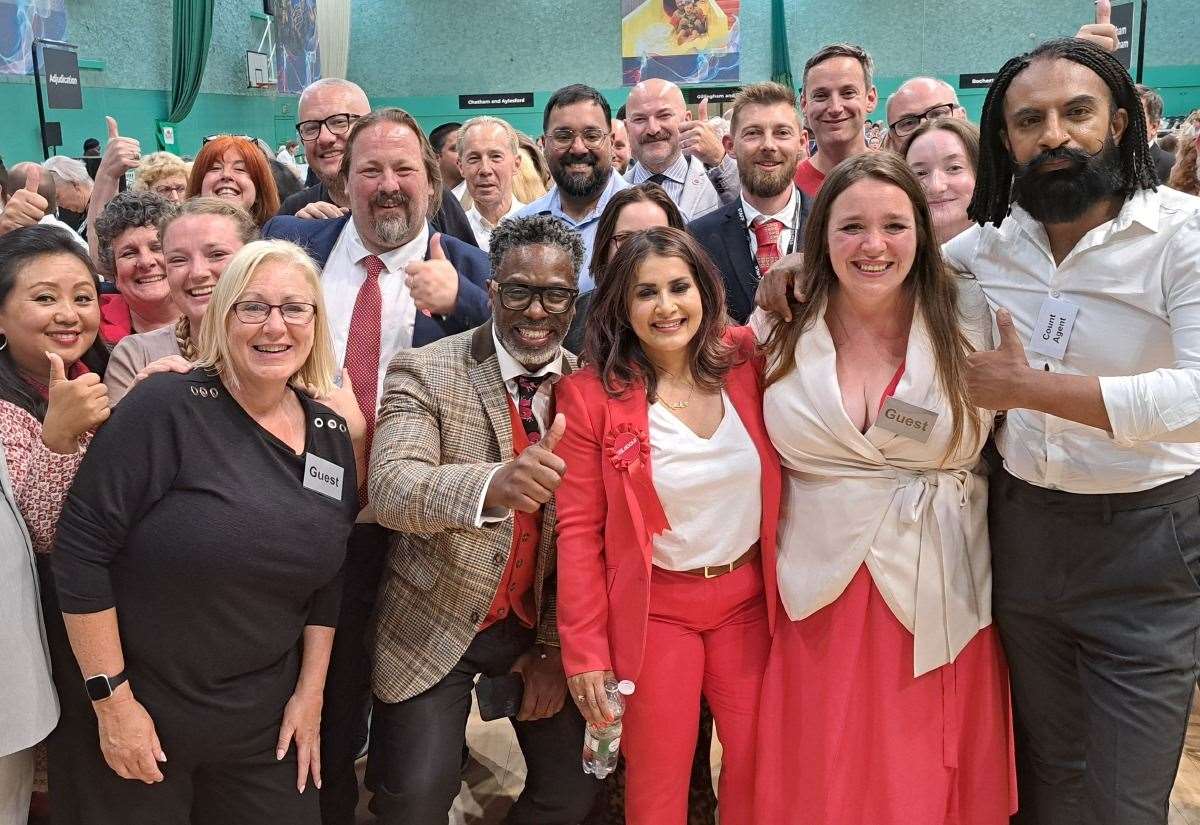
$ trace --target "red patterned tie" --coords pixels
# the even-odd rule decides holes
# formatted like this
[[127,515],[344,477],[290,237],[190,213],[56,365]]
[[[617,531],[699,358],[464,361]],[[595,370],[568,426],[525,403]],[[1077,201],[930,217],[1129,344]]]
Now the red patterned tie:
[[[365,450],[369,458],[375,425],[380,351],[382,298],[378,279],[385,266],[379,257],[372,255],[361,260],[367,275],[359,290],[353,309],[348,336],[344,365],[352,380],[356,399],[366,421]],[[366,504],[366,477],[360,480],[358,493],[360,507]]]
[[541,438],[541,432],[532,408],[532,401],[540,386],[549,376],[518,376],[515,380],[517,385],[518,395],[518,413],[530,445],[538,443]]
[[758,264],[760,276],[766,274],[770,268],[781,256],[779,245],[779,241],[784,224],[776,219],[767,219],[760,215],[754,219],[752,224],[757,243],[756,259]]

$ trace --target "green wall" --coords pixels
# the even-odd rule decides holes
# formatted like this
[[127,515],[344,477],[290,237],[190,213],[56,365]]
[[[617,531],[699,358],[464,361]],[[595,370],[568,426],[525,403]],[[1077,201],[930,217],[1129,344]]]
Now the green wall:
[[[376,105],[399,105],[411,110],[426,127],[483,113],[502,115],[528,134],[538,133],[542,108],[553,89],[570,82],[586,82],[602,90],[616,109],[627,97],[620,76],[620,0],[459,0],[451,5],[436,0],[353,0],[349,77],[363,85]],[[881,98],[913,74],[934,74],[956,84],[959,73],[995,71],[1011,55],[1049,37],[1072,33],[1093,14],[1089,0],[786,0],[793,69],[798,76],[806,56],[825,42],[853,39],[875,55]],[[171,3],[165,0],[69,0],[69,38],[89,68],[81,72],[85,110],[47,113],[63,123],[65,153],[77,154],[85,137],[105,137],[104,114],[116,116],[123,132],[154,148],[155,121],[165,116],[170,65]],[[277,144],[293,133],[296,98],[245,88],[244,52],[257,47],[262,25],[261,0],[216,0],[213,41],[202,90],[192,114],[176,131],[179,151],[194,154],[204,135],[220,132],[250,133]],[[1196,0],[1153,0],[1149,11],[1145,80],[1163,93],[1168,114],[1183,114],[1200,106],[1200,50],[1195,49]],[[0,152],[8,163],[41,156],[32,80],[0,75],[0,111],[7,115],[0,137]],[[770,0],[742,0],[742,78],[747,83],[770,75]],[[460,111],[458,93],[535,92],[534,108]],[[984,92],[962,91],[963,104],[977,118]]]

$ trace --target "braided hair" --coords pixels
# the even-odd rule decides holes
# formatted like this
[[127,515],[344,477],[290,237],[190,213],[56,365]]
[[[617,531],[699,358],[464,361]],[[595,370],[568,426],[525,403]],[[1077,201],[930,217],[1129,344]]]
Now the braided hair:
[[973,198],[968,208],[968,218],[980,224],[990,222],[998,226],[1009,213],[1015,164],[1009,152],[1001,140],[1005,129],[1004,100],[1012,80],[1037,59],[1067,59],[1091,69],[1106,83],[1113,98],[1113,112],[1124,108],[1129,115],[1129,122],[1120,144],[1122,186],[1119,192],[1125,199],[1140,189],[1155,189],[1159,181],[1149,149],[1145,123],[1137,90],[1128,72],[1114,56],[1099,46],[1078,38],[1061,38],[1048,41],[1029,52],[1010,59],[1001,69],[989,90],[982,110],[980,155]]

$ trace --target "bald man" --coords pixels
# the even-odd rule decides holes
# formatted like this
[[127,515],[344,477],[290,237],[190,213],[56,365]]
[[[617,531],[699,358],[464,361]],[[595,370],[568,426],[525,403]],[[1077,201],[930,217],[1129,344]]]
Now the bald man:
[[905,153],[912,134],[924,121],[944,117],[966,118],[966,112],[960,104],[955,89],[944,81],[930,77],[916,77],[906,81],[887,99],[886,110],[888,129],[885,147],[901,154]]
[[660,79],[651,79],[638,84],[632,89],[626,104],[626,125],[632,158],[638,162],[626,174],[626,180],[635,185],[649,181],[660,184],[681,211],[685,221],[691,221],[717,209],[722,203],[702,161],[697,157],[683,155],[680,132],[682,124],[692,121],[681,91],[675,83]]

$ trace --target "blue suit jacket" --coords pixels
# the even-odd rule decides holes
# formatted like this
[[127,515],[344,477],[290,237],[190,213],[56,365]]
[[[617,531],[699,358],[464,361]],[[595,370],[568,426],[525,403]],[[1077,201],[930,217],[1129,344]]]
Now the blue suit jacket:
[[[441,246],[447,258],[458,272],[459,284],[456,307],[451,315],[428,317],[422,313],[417,314],[413,331],[413,347],[419,347],[445,337],[477,327],[489,318],[491,313],[486,283],[490,277],[489,257],[479,249],[443,233],[441,237]],[[283,216],[274,217],[265,224],[262,231],[263,237],[290,241],[304,248],[319,266],[323,269],[344,227],[351,217],[347,215],[340,218],[314,220]]]

